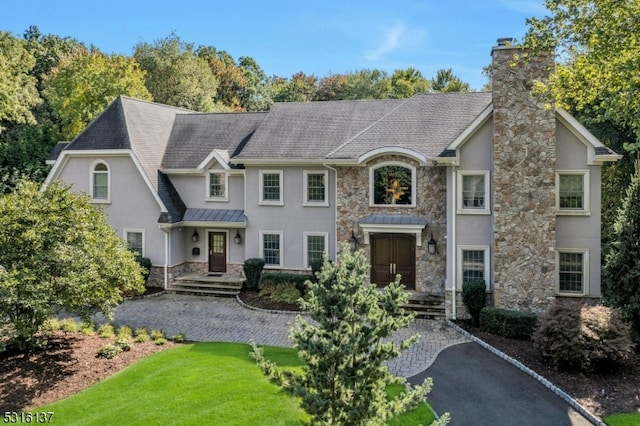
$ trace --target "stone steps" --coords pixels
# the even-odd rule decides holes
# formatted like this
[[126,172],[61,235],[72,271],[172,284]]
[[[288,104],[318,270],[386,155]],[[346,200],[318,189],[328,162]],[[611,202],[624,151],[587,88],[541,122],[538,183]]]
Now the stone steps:
[[214,296],[223,297],[234,297],[239,294],[242,288],[244,281],[243,277],[237,277],[226,275],[218,276],[210,276],[196,277],[192,276],[177,278],[175,282],[168,287],[167,290],[178,294],[193,294]]
[[445,306],[444,297],[432,294],[418,293],[410,293],[410,298],[408,303],[403,306],[407,311],[415,312],[417,318],[434,319],[445,319]]

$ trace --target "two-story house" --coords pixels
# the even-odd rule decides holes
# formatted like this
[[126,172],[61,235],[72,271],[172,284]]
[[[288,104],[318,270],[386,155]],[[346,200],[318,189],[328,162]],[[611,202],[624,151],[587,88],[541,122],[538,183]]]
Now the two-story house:
[[371,281],[383,286],[400,274],[407,289],[446,297],[448,316],[461,309],[460,293],[464,280],[483,278],[498,307],[541,311],[557,296],[600,297],[600,177],[602,163],[619,158],[567,113],[531,93],[535,79],[543,81],[555,67],[552,55],[541,54],[522,60],[524,51],[501,41],[492,51],[492,92],[420,94],[405,100],[364,100],[274,104],[268,113],[199,113],[120,96],[71,143],[59,145],[50,158],[53,166],[46,182],[59,179],[73,184],[74,190],[89,193],[94,203],[104,206],[112,226],[128,241],[130,247],[153,261],[152,280],[165,287],[185,273],[240,273],[245,258],[264,257],[267,268],[302,271],[325,253],[334,259],[343,242],[350,242],[369,255]]

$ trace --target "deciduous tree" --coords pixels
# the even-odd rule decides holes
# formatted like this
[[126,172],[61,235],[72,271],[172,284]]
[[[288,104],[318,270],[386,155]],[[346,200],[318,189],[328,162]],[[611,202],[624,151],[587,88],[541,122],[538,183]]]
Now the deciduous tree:
[[14,123],[36,123],[31,109],[41,101],[36,88],[36,79],[30,74],[35,64],[35,58],[25,47],[24,41],[13,37],[10,33],[0,31],[0,122],[7,121]]
[[470,85],[453,74],[453,70],[451,68],[447,69],[442,69],[438,70],[436,76],[430,80],[431,88],[434,92],[466,92],[470,91]]
[[144,84],[144,73],[133,58],[122,55],[107,55],[95,50],[91,51],[84,50],[64,57],[59,62],[44,79],[44,94],[53,111],[61,119],[63,136],[69,140],[73,139],[92,120],[98,115],[116,98],[121,95],[126,95],[137,98],[149,100],[151,97]]
[[0,344],[6,343],[6,337],[22,351],[38,343],[38,334],[45,320],[62,309],[88,319],[97,309],[109,316],[113,306],[122,301],[123,292],[143,292],[142,271],[133,254],[127,250],[126,244],[108,224],[104,213],[91,205],[88,196],[73,193],[62,183],[56,181],[42,190],[37,184],[24,181],[16,192],[0,197],[0,297]]

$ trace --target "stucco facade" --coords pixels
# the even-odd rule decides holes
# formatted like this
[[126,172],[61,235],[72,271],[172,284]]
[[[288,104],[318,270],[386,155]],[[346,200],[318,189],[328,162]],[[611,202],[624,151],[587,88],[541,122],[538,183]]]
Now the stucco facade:
[[113,228],[153,262],[152,282],[167,287],[176,277],[189,273],[240,273],[247,258],[265,257],[268,270],[309,271],[311,261],[324,254],[333,260],[345,242],[364,250],[371,265],[370,280],[383,287],[399,275],[410,290],[445,297],[448,317],[465,314],[460,298],[464,281],[484,279],[490,299],[498,306],[529,311],[542,311],[557,296],[600,298],[600,183],[602,163],[619,158],[565,112],[532,94],[533,81],[544,80],[553,70],[552,54],[514,61],[514,54],[527,53],[503,43],[493,49],[493,92],[419,94],[404,100],[370,100],[275,104],[268,113],[202,114],[123,97],[117,99],[85,131],[52,158],[53,167],[46,182],[59,179],[73,184],[73,190],[96,195],[95,204],[104,207]]

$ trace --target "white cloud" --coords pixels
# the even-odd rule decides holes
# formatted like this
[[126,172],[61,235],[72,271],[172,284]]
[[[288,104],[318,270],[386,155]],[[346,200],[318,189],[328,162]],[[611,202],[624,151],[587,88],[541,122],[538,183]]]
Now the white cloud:
[[383,34],[383,38],[378,46],[365,52],[364,56],[367,60],[376,61],[386,54],[398,48],[407,31],[404,24],[401,22],[397,22],[392,26],[385,29]]

